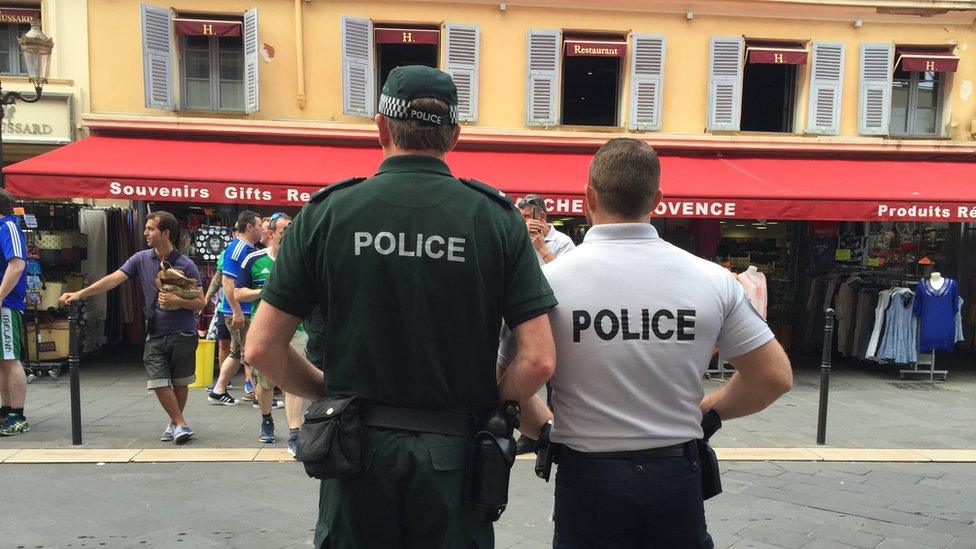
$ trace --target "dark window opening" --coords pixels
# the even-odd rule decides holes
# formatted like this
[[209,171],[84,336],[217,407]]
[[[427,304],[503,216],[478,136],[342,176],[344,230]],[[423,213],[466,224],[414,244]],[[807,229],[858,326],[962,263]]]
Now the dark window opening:
[[226,111],[239,112],[244,110],[244,64],[243,41],[240,37],[192,36],[183,36],[181,61],[180,62],[182,78],[182,108],[193,110]]
[[565,56],[563,69],[562,125],[618,126],[618,94],[620,78],[620,59],[616,57],[587,57]]
[[421,65],[433,68],[438,68],[438,44],[409,44],[381,43],[376,45],[378,73],[377,98],[390,73],[394,68],[411,65]]
[[741,131],[783,132],[792,133],[795,109],[796,65],[786,64],[751,63],[746,62],[744,71],[742,97]]

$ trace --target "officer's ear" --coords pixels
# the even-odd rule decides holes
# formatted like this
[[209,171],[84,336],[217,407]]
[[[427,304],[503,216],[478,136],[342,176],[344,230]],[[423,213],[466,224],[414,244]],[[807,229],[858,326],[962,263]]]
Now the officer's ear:
[[588,209],[588,211],[597,211],[599,207],[599,203],[598,196],[595,190],[588,184],[587,184],[584,189],[585,196]]
[[457,144],[459,140],[461,130],[461,126],[458,124],[454,125],[454,129],[450,147],[447,151],[453,150]]
[[659,188],[656,189],[653,201],[650,212],[656,211],[657,207],[663,199],[663,191]]
[[374,119],[379,131],[378,132],[379,142],[382,148],[387,148],[392,144],[392,140],[387,119],[384,115],[377,113]]

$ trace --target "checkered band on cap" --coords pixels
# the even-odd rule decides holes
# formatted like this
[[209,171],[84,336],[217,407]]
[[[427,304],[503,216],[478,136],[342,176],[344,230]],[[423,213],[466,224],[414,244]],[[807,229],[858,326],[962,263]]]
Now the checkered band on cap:
[[381,94],[378,106],[379,113],[391,118],[405,120],[419,120],[433,125],[452,124],[457,124],[459,119],[458,105],[450,105],[447,120],[443,120],[443,115],[431,113],[425,111],[410,108],[410,102],[402,99],[384,94]]

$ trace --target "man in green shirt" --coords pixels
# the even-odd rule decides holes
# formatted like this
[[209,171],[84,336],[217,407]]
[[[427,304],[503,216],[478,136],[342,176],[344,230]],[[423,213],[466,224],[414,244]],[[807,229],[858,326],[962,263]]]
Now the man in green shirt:
[[[293,221],[262,296],[263,302],[252,327],[246,358],[286,390],[313,400],[326,396],[358,396],[365,409],[363,471],[322,481],[315,546],[339,549],[382,547],[492,547],[491,520],[483,509],[463,501],[466,448],[472,437],[410,427],[391,427],[370,421],[369,410],[386,407],[402,412],[403,417],[484,416],[506,400],[527,401],[553,373],[555,358],[547,312],[557,303],[543,275],[520,214],[504,195],[482,184],[454,178],[443,158],[458,141],[457,90],[449,75],[423,66],[394,68],[384,86],[376,119],[384,160],[375,176],[332,185],[317,193]],[[288,348],[289,332],[319,304],[325,322],[323,370]],[[496,382],[494,361],[503,318],[519,342],[515,366]]]
[[[235,296],[240,303],[252,302],[251,317],[252,321],[260,302],[260,294],[273,269],[285,231],[291,222],[291,217],[282,213],[276,213],[270,217],[268,226],[269,246],[253,252],[246,257],[242,264],[240,273],[235,282]],[[275,443],[274,424],[271,413],[274,403],[274,384],[256,368],[252,367],[252,376],[255,386],[255,396],[262,415],[262,419],[259,440],[264,443]],[[298,432],[302,418],[303,398],[285,392],[285,411],[289,432],[288,451],[294,456],[296,452]],[[301,323],[299,324],[291,339],[291,345],[301,353],[305,353],[308,337]]]

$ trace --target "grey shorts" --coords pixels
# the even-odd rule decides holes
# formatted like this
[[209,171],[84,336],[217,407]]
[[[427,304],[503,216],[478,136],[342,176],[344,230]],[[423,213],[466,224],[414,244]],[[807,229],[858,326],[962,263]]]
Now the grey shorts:
[[153,389],[171,386],[183,386],[191,384],[195,381],[196,351],[199,336],[195,333],[188,332],[177,334],[151,337],[146,340],[143,359],[148,376],[147,389]]

